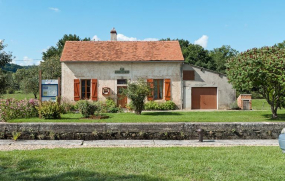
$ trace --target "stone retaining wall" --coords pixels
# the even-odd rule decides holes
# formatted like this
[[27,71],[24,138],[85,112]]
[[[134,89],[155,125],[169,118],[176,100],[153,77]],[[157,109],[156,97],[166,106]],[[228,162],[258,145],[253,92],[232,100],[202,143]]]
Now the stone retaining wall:
[[21,135],[18,139],[49,139],[74,140],[78,139],[83,140],[99,140],[103,139],[107,140],[116,139],[162,139],[177,140],[198,139],[197,129],[204,129],[204,139],[277,139],[281,131],[285,127],[285,123],[280,122],[272,123],[268,123],[262,122],[264,123],[0,123],[0,139],[12,139],[14,133],[20,133]]

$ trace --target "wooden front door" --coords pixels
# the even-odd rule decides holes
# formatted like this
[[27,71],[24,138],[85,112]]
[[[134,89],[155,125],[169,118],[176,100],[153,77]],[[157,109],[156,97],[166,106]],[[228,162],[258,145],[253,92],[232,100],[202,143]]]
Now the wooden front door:
[[243,110],[250,110],[250,104],[249,100],[243,100]]
[[117,89],[117,106],[120,106],[122,108],[126,108],[127,102],[127,97],[123,95],[122,96],[123,89],[125,89],[128,87],[124,86],[118,86]]
[[196,88],[192,88],[192,97],[191,95],[192,103],[192,109],[217,109],[217,88],[215,87],[194,87]]

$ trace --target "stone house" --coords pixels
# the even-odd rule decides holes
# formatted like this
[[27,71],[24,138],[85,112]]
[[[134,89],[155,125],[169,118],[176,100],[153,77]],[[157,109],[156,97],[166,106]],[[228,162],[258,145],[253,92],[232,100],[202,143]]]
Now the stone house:
[[[141,78],[148,82],[153,87],[153,91],[152,95],[148,96],[147,100],[161,102],[171,100],[177,105],[179,109],[220,109],[227,108],[235,99],[234,91],[224,75],[220,75],[206,70],[199,72],[200,68],[189,65],[183,64],[184,60],[178,41],[117,41],[117,32],[113,29],[111,32],[111,41],[67,41],[64,48],[61,58],[62,74],[62,97],[72,101],[77,101],[81,99],[90,99],[96,101],[103,101],[110,97],[122,107],[125,107],[129,100],[121,95],[122,89],[126,88],[128,81],[134,81]],[[195,100],[193,104],[198,104],[196,99],[191,99],[191,96],[202,96],[202,104],[210,102],[216,100],[216,107],[210,106],[192,107],[192,101]],[[204,90],[205,96],[196,93],[202,90],[192,90],[199,86],[205,89],[209,88],[211,95],[216,91],[216,96],[209,96]]]

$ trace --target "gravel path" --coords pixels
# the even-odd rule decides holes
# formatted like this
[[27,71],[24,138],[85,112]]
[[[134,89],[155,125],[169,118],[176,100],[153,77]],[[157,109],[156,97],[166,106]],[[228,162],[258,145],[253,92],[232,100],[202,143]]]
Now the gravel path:
[[64,148],[87,148],[110,147],[218,147],[241,146],[279,146],[278,140],[206,140],[203,142],[199,142],[196,140],[96,140],[92,141],[74,140],[21,140],[17,141],[7,140],[0,140],[0,151],[25,150],[45,149]]

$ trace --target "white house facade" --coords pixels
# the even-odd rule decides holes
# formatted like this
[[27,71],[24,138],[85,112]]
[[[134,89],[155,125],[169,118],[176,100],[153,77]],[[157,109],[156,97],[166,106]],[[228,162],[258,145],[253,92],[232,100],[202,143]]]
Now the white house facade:
[[62,97],[71,101],[77,101],[83,99],[90,99],[96,101],[104,101],[108,98],[113,99],[120,107],[125,107],[129,100],[121,95],[121,90],[127,87],[127,82],[143,79],[150,84],[153,89],[152,95],[148,96],[147,101],[153,101],[162,102],[170,100],[174,102],[179,109],[226,109],[235,99],[235,91],[229,83],[225,75],[223,75],[183,63],[184,59],[178,41],[116,41],[117,32],[113,29],[111,32],[111,41],[67,41],[64,48],[61,58],[62,74]]

